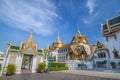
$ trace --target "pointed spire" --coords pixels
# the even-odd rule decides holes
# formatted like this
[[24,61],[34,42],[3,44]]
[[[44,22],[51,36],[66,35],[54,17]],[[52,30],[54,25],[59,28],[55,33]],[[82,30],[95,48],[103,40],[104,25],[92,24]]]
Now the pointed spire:
[[33,41],[33,26],[34,28],[33,24],[30,32],[29,37],[26,42],[27,43],[32,43]]
[[53,47],[58,48],[60,48],[63,44],[61,40],[60,39],[59,34],[58,32],[57,40],[53,43]]
[[35,45],[33,39],[33,33],[31,29],[29,36],[29,37],[26,41],[24,45],[24,47],[23,51],[27,50],[29,47],[32,47],[35,53],[37,53],[37,51],[35,47]]
[[82,36],[80,32],[79,26],[78,29],[77,36]]
[[32,39],[32,32],[30,32],[29,39]]
[[33,23],[32,26],[29,37],[29,39],[32,39],[32,35],[34,27]]
[[59,31],[58,33],[57,40],[55,41],[60,42],[61,42],[59,35]]

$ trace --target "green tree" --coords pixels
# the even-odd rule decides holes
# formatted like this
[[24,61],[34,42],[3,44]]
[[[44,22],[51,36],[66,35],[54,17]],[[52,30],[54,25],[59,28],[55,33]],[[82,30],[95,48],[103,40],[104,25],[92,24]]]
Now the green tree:
[[28,61],[28,57],[26,56],[24,56],[23,59],[23,67],[24,69],[27,61]]

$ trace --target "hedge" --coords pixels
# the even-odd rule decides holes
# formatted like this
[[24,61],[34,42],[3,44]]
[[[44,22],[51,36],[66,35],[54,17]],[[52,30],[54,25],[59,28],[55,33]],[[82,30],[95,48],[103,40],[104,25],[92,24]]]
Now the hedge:
[[65,67],[67,65],[65,63],[61,63],[51,62],[50,65],[50,67]]
[[66,70],[68,70],[68,66],[67,68],[65,63],[63,63],[51,62],[50,63],[50,70],[53,71]]
[[50,71],[57,71],[64,70],[68,70],[68,67],[50,67]]

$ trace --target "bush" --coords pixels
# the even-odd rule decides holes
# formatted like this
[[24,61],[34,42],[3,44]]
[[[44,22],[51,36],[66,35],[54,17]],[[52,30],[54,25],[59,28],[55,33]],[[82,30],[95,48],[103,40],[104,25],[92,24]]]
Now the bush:
[[119,60],[118,65],[120,65],[120,61]]
[[46,64],[44,63],[39,63],[38,65],[37,72],[40,72],[45,71]]
[[50,70],[53,71],[66,70],[68,70],[68,66],[67,68],[65,63],[61,63],[51,62],[50,65]]
[[68,67],[52,67],[51,66],[50,71],[57,71],[64,70],[68,70]]
[[101,64],[107,64],[107,60],[105,60],[101,62],[103,63]]
[[8,64],[7,68],[6,66],[7,70],[6,68],[6,74],[8,74],[12,75],[16,70],[16,68],[14,64]]
[[78,68],[85,69],[87,68],[87,65],[82,63],[80,64],[78,64]]
[[113,69],[114,68],[116,67],[116,63],[113,61],[111,62],[110,63]]

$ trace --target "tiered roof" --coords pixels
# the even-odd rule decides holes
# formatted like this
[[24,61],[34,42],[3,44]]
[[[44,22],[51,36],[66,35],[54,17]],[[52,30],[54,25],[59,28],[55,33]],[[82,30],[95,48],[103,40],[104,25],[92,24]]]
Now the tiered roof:
[[116,17],[112,19],[108,20],[107,21],[106,23],[101,25],[102,29],[102,32],[103,36],[108,37],[114,35],[113,33],[117,31],[120,31],[120,16]]
[[82,36],[79,29],[78,30],[77,35],[73,36],[73,38],[71,42],[67,44],[63,44],[62,41],[61,41],[59,36],[58,36],[56,41],[54,42],[53,42],[52,46],[46,46],[48,47],[44,49],[45,53],[53,50],[57,48],[60,50],[62,49],[66,49],[70,48],[70,46],[75,44],[75,45],[79,46],[80,44],[79,43],[89,44],[85,36]]

